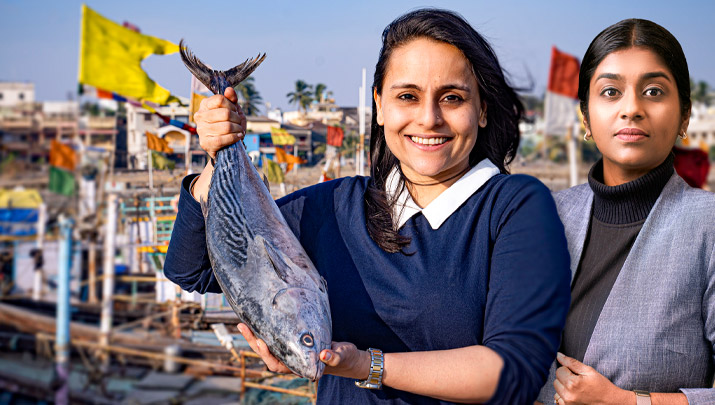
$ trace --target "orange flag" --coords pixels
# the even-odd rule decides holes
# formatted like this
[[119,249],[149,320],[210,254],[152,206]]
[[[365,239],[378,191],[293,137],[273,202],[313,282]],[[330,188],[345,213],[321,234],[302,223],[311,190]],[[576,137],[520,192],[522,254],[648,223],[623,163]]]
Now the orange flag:
[[66,145],[55,140],[51,140],[50,157],[50,165],[53,166],[71,171],[75,169],[77,162],[77,157],[75,151],[68,145]]
[[167,153],[173,153],[173,149],[169,147],[167,141],[148,131],[146,131],[147,139],[147,148],[158,152]]
[[302,164],[307,162],[307,161],[297,156],[292,155],[288,155],[282,148],[276,146],[275,150],[276,150],[275,156],[278,163],[287,163],[286,173],[293,169],[293,164]]

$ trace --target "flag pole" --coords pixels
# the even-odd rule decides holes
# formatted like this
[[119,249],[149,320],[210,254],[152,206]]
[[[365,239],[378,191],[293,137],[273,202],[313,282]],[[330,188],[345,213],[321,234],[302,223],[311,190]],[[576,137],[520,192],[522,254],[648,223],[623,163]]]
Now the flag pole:
[[578,163],[577,150],[576,145],[577,139],[575,135],[576,130],[576,126],[573,122],[567,129],[567,147],[569,166],[569,187],[572,187],[578,184]]
[[156,220],[154,202],[155,204],[155,193],[153,181],[153,157],[152,150],[148,148],[149,176],[149,186],[151,194],[150,199],[150,218],[152,225],[152,243],[155,244],[157,243],[156,233],[157,231],[157,225]]
[[187,131],[186,139],[185,152],[185,157],[186,175],[188,175],[192,173],[191,163],[190,150],[191,132]]
[[359,144],[357,150],[359,155],[358,160],[359,164],[357,172],[358,175],[364,175],[364,152],[365,130],[365,123],[366,119],[365,114],[365,105],[366,97],[365,93],[366,89],[366,70],[364,67],[362,70],[362,85],[360,88],[359,100],[360,104],[359,109]]

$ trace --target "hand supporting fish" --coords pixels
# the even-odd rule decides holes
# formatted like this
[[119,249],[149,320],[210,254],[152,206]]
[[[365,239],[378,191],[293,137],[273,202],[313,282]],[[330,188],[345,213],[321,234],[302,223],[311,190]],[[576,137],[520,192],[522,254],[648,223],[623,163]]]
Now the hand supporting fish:
[[[206,224],[207,247],[214,274],[228,301],[242,323],[246,324],[253,334],[264,342],[270,352],[291,371],[301,376],[315,380],[323,374],[324,364],[319,357],[322,350],[331,348],[331,317],[325,280],[319,274],[287,224],[247,155],[242,143],[237,142],[217,151],[207,199],[201,201]],[[180,47],[183,62],[196,78],[217,94],[225,94],[227,88],[236,86],[256,69],[264,59],[265,55],[249,60],[227,71],[218,71],[208,68],[185,47],[182,40]]]
[[[327,374],[359,380],[365,380],[369,374],[371,358],[368,352],[359,350],[354,344],[347,342],[333,342],[330,350],[323,350],[320,355],[320,358],[326,365],[324,374]],[[256,338],[250,330],[245,324],[239,324],[238,329],[247,341],[249,345],[255,353],[259,354],[264,362],[271,371],[279,373],[287,373],[292,372],[287,367],[270,352],[270,350],[262,340]]]

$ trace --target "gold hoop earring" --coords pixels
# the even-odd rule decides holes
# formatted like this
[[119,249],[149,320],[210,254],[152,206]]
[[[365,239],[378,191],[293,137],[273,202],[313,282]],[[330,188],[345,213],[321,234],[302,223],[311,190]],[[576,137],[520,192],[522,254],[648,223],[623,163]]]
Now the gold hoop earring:
[[584,135],[583,138],[585,142],[586,140],[586,142],[592,137],[590,133],[590,132],[587,131]]
[[687,131],[682,131],[679,135],[680,138],[682,139],[686,139],[688,136],[686,132]]

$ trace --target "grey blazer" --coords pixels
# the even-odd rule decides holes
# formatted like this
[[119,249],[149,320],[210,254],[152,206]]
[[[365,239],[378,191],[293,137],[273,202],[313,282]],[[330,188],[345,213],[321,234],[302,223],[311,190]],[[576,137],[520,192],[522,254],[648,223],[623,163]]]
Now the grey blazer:
[[[620,388],[629,390],[638,389],[653,392],[683,392],[691,404],[715,404],[715,391],[712,387],[715,373],[715,194],[690,187],[677,174],[673,174],[646,219],[603,308],[584,356],[584,363],[594,368]],[[592,212],[593,194],[587,183],[554,194],[559,214],[564,225],[571,259],[572,280],[579,264]],[[544,403],[553,403],[556,362],[538,399]]]

